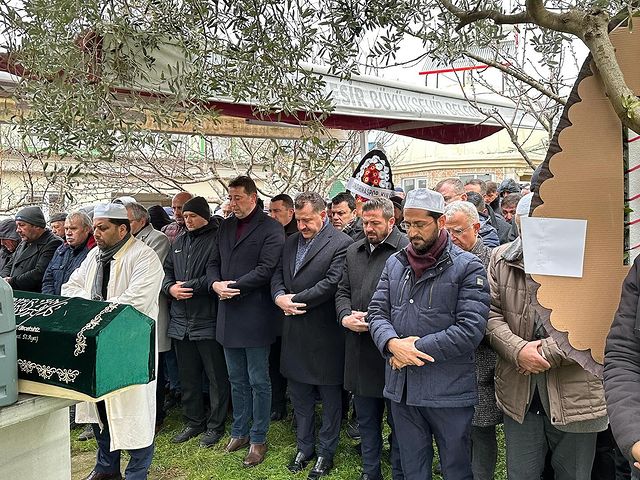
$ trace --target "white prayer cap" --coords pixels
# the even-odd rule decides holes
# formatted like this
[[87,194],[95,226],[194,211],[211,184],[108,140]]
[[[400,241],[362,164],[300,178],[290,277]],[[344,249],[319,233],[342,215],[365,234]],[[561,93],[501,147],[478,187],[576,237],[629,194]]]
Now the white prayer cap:
[[130,196],[121,196],[112,201],[115,203],[120,203],[126,205],[133,203],[137,203],[135,198]]
[[516,208],[516,215],[528,217],[530,212],[532,199],[533,195],[533,192],[530,192],[522,197],[519,201]]
[[418,188],[407,193],[404,203],[404,209],[412,208],[426,210],[433,213],[443,213],[445,208],[445,203],[444,198],[440,193],[424,188]]
[[100,203],[95,205],[93,215],[94,218],[124,219],[128,219],[126,207],[122,204],[112,203]]

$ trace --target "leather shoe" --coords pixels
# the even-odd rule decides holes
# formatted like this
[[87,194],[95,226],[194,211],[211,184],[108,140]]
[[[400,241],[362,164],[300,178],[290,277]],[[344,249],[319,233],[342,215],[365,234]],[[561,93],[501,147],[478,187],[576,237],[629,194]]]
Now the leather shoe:
[[211,429],[207,429],[205,433],[201,436],[200,441],[200,447],[207,448],[215,445],[221,440],[224,435],[224,431],[218,431]]
[[359,426],[357,422],[348,422],[347,424],[346,433],[348,437],[354,440],[360,440],[361,436],[359,430]]
[[383,480],[383,477],[380,475],[376,476],[372,476],[368,474],[364,473],[362,473],[360,479],[361,480]]
[[92,472],[84,480],[122,480],[122,476],[119,472],[115,473],[105,473],[97,472],[96,470],[92,470]]
[[205,430],[204,427],[186,427],[178,434],[174,436],[171,440],[172,443],[182,443],[188,441],[188,440],[201,434]]
[[297,473],[305,469],[311,459],[313,459],[315,455],[313,454],[307,458],[302,451],[297,451],[295,456],[287,467],[288,470],[293,473]]
[[242,464],[246,467],[253,467],[263,462],[267,451],[267,447],[266,443],[260,444],[253,444],[253,442],[250,446],[249,451]]
[[309,473],[307,479],[310,480],[314,480],[329,474],[329,473],[333,467],[333,461],[331,458],[320,456],[318,456],[317,460],[314,466]]
[[231,437],[230,441],[225,448],[225,451],[228,453],[234,452],[243,448],[249,445],[249,437]]

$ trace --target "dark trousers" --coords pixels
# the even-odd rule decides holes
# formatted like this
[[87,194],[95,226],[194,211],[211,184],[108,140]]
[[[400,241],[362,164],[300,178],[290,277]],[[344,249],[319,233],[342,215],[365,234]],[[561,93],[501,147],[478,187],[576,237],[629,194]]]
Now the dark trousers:
[[287,379],[280,373],[280,361],[282,337],[278,336],[275,341],[271,346],[269,357],[269,373],[271,384],[272,397],[271,406],[271,411],[276,412],[281,412],[286,413],[286,401]]
[[169,383],[169,387],[171,391],[180,391],[181,389],[176,352],[176,345],[175,347],[176,340],[172,340],[172,346],[170,350],[166,352],[163,352],[165,371],[165,377]]
[[403,473],[406,480],[432,480],[433,442],[434,437],[438,448],[443,477],[448,480],[473,480],[473,476],[471,464],[471,424],[474,412],[474,407],[446,408],[412,407],[402,403],[391,402],[391,409],[397,438],[400,449],[401,461]]
[[[103,425],[102,432],[98,424],[92,424],[92,426],[98,446],[95,470],[100,473],[112,474],[113,473],[120,473],[120,468],[121,450],[110,451],[110,434],[107,419],[105,405],[103,401],[97,403],[98,412]],[[125,472],[126,480],[143,480],[147,479],[148,471],[152,461],[154,450],[154,443],[149,446],[141,449],[127,450],[130,456]]]
[[322,404],[322,425],[318,435],[318,445],[317,454],[324,457],[333,458],[338,444],[342,412],[342,385],[312,385],[288,379],[289,391],[297,424],[297,449],[309,458],[315,452],[315,412],[316,394],[320,396]]
[[[354,401],[361,440],[361,453],[363,473],[368,474],[372,480],[382,479],[381,466],[381,456],[383,443],[382,432],[382,423],[385,407],[389,402],[381,398],[369,397],[354,395]],[[400,480],[404,479],[401,466],[399,449],[396,437],[392,432],[390,441],[392,474],[393,480]],[[387,408],[387,421],[394,432],[393,419],[390,408]]]
[[596,441],[596,450],[591,475],[591,480],[627,480],[631,479],[631,469],[629,463],[620,450],[614,438],[610,426],[606,430],[598,433]]
[[504,423],[508,478],[516,480],[539,480],[544,468],[547,451],[551,451],[551,461],[556,480],[587,480],[591,478],[591,471],[594,457],[597,433],[573,433],[563,432],[554,427],[546,415],[527,412],[522,425],[505,414]]
[[165,352],[160,352],[158,356],[158,360],[156,376],[157,381],[156,384],[156,425],[161,424],[164,420],[166,416],[166,413],[164,409],[165,389]]
[[[223,433],[229,402],[229,386],[228,377],[223,349],[216,340],[200,340],[194,341],[185,339],[175,341],[182,393],[183,413],[189,427],[205,427]],[[202,375],[203,369],[209,381],[210,416],[206,419],[202,390]]]
[[498,456],[498,449],[495,426],[490,426],[482,427],[472,426],[471,434],[472,446],[472,467],[474,480],[493,480]]

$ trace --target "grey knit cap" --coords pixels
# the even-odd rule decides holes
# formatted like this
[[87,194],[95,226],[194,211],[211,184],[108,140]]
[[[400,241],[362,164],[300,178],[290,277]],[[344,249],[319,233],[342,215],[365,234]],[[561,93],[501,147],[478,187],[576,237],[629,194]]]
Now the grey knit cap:
[[46,227],[46,223],[44,215],[40,207],[36,206],[30,206],[22,209],[16,214],[15,219],[17,221],[22,221],[38,227],[44,228]]

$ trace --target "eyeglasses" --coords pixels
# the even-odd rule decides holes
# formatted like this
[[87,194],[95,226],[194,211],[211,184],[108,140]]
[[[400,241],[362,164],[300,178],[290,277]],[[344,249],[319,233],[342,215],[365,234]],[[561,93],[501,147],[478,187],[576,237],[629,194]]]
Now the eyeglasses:
[[470,225],[463,229],[455,228],[449,228],[445,227],[449,234],[457,238],[459,238],[465,231],[469,229],[472,225]]
[[414,223],[404,221],[400,223],[401,227],[406,231],[408,231],[412,228],[414,228],[418,230],[421,230],[428,226],[429,226],[435,223],[435,221],[427,222],[420,221],[418,222],[412,222]]

